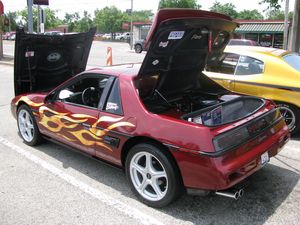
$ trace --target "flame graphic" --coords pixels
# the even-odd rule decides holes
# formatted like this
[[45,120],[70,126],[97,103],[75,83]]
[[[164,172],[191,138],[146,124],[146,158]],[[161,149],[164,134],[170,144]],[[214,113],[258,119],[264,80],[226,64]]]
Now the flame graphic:
[[23,101],[27,104],[34,107],[39,107],[43,105],[44,104],[43,102],[39,103],[36,103],[32,101],[26,96],[23,96],[14,104],[17,105],[19,104],[19,102]]
[[[41,106],[39,109],[40,120],[39,123],[46,128],[52,132],[57,133],[58,136],[62,137],[68,141],[73,142],[78,141],[82,144],[86,146],[99,146],[109,151],[113,151],[110,147],[103,143],[103,137],[111,130],[118,127],[122,127],[126,126],[131,127],[136,127],[132,123],[121,121],[124,117],[116,118],[107,116],[103,116],[98,119],[95,117],[83,114],[60,113],[49,108],[45,106]],[[92,124],[90,128],[84,129],[82,128],[81,124],[88,121],[89,119],[93,119],[97,121]],[[113,123],[105,129],[101,130],[96,127],[102,122],[108,122]]]

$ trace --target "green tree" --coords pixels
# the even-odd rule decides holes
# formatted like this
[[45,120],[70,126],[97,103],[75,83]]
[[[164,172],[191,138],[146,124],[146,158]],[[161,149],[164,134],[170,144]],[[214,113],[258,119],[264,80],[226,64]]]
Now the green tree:
[[201,8],[201,6],[197,4],[197,0],[160,0],[158,8],[160,9],[165,8],[192,8],[197,9]]
[[[290,40],[289,49],[293,51],[300,51],[300,0],[295,0],[293,19],[291,31],[291,36]],[[262,0],[261,4],[262,3],[267,3],[269,9],[280,9],[281,7],[279,3],[283,1],[281,0]]]
[[[271,9],[273,10],[269,10],[267,13],[267,17],[265,17],[269,20],[284,20],[285,18],[285,12],[279,9]],[[293,16],[293,12],[289,12],[288,18],[290,19],[288,20],[292,20]]]
[[244,10],[240,12],[239,12],[237,17],[238,19],[249,20],[263,20],[264,18],[262,14],[257,10],[256,9],[254,10]]
[[85,32],[89,30],[90,28],[94,26],[93,21],[90,14],[86,11],[84,11],[83,19],[82,17],[78,22],[78,24],[76,28],[76,31],[81,32]]
[[[45,9],[44,9],[46,17],[45,25],[45,29],[49,29],[54,28],[61,24],[62,24],[62,22],[56,15],[57,11],[53,10],[49,9],[51,8],[47,8]],[[21,18],[20,24],[24,26],[25,27],[27,27],[28,15],[27,7],[17,13]],[[34,30],[37,30],[38,24],[38,11],[37,7],[33,7],[33,20]]]
[[8,27],[4,27],[5,32],[10,31],[15,31],[17,26],[17,12],[7,12],[9,13],[5,13],[5,18],[9,19],[9,23],[10,23]]
[[63,22],[66,24],[68,24],[68,28],[69,32],[75,32],[78,26],[78,22],[80,18],[80,16],[78,12],[76,12],[71,14],[67,13],[65,14]]
[[124,13],[123,13],[114,6],[110,6],[112,7],[106,7],[100,10],[96,9],[95,14],[94,22],[97,27],[98,31],[106,33],[114,33],[122,30],[122,24],[126,19]]
[[236,19],[238,17],[238,13],[235,8],[235,7],[232,3],[228,3],[222,4],[220,2],[216,1],[214,2],[212,7],[210,7],[210,11],[211,11],[227,15],[231,17],[232,18]]

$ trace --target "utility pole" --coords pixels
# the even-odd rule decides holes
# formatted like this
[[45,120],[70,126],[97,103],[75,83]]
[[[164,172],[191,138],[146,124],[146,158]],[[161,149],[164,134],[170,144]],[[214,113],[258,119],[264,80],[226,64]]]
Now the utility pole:
[[287,50],[288,48],[288,39],[289,23],[288,25],[289,20],[288,16],[289,12],[289,0],[286,0],[285,3],[286,3],[285,6],[285,13],[284,26],[284,30],[283,45],[283,49]]
[[33,33],[33,15],[32,10],[33,4],[33,0],[27,0],[28,14],[28,31],[29,33]]
[[300,27],[299,29],[300,23],[300,12],[299,14],[300,8],[300,0],[295,0],[294,10],[293,21],[291,31],[291,37],[289,43],[289,49],[290,51],[294,51],[299,52],[300,42]]
[[130,48],[132,51],[133,47],[133,0],[131,0],[131,17],[130,32]]

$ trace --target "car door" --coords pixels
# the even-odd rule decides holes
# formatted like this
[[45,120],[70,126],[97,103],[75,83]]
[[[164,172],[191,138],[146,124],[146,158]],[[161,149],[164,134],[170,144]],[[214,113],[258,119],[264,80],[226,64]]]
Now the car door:
[[208,71],[208,76],[229,90],[233,90],[234,88],[234,76],[237,64],[239,60],[239,56],[238,54],[230,53],[224,53],[220,58],[217,63],[209,64],[206,68],[207,73]]
[[46,130],[46,135],[70,146],[95,156],[95,143],[98,141],[102,141],[102,138],[98,137],[95,130],[93,129],[96,125],[99,117],[99,105],[102,98],[105,98],[104,94],[105,90],[109,89],[109,85],[114,78],[106,75],[94,74],[85,74],[76,78],[64,85],[56,91],[56,95],[52,101],[48,101],[44,107],[39,109],[42,116],[39,122]]
[[258,84],[261,82],[264,70],[264,65],[263,61],[260,60],[253,57],[241,55],[235,71],[233,90],[234,91],[240,93],[249,94],[247,95],[261,96],[263,93],[263,88]]
[[122,105],[120,87],[119,80],[117,77],[113,82],[111,88],[106,95],[107,97],[106,99],[102,99],[100,103],[100,112],[98,122],[96,127],[95,127],[98,137],[102,138],[102,141],[95,142],[95,152],[96,156],[112,163],[121,165],[121,149],[124,144],[131,136],[127,134],[135,128],[135,122],[133,118],[128,118],[124,115]]

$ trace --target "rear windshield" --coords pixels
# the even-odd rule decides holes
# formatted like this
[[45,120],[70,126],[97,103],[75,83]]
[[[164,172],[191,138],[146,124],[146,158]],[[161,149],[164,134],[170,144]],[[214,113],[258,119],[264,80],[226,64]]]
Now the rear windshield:
[[283,60],[286,62],[295,69],[299,71],[300,73],[300,55],[296,53],[294,54],[290,54],[283,57]]

